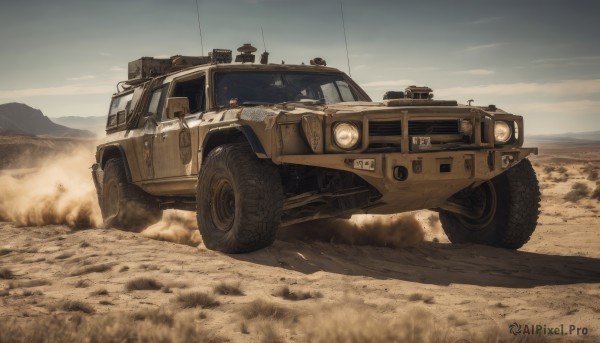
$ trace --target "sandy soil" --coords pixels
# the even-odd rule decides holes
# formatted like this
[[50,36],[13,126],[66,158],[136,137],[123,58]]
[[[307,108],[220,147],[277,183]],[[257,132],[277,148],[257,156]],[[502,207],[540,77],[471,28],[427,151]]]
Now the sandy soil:
[[[383,238],[378,240],[342,239],[339,228],[349,226],[340,222],[322,222],[319,229],[332,234],[307,237],[300,234],[301,226],[283,232],[273,246],[250,254],[228,255],[205,249],[194,227],[193,213],[169,212],[163,221],[139,234],[105,229],[75,230],[77,222],[60,216],[54,221],[68,225],[32,225],[12,215],[11,200],[22,201],[14,191],[11,199],[0,198],[0,215],[11,221],[0,222],[0,316],[13,327],[29,329],[50,318],[82,321],[113,316],[134,322],[151,322],[152,329],[163,325],[175,331],[179,324],[152,319],[162,313],[200,329],[208,341],[257,342],[305,341],[320,342],[336,341],[347,342],[407,340],[429,342],[486,341],[600,341],[600,201],[592,198],[597,182],[591,173],[600,166],[600,148],[582,156],[580,150],[568,151],[557,149],[547,152],[542,149],[542,155],[533,158],[543,192],[541,221],[530,242],[517,252],[483,246],[450,244],[441,229],[435,213],[427,211],[383,218],[354,218],[354,230],[371,232]],[[569,325],[587,329],[587,335],[543,336],[512,336],[507,328],[514,322],[522,325],[563,326],[568,331]],[[580,199],[571,202],[563,199],[578,181],[590,189]],[[73,192],[62,179],[62,192],[70,202],[89,198],[89,192]],[[11,181],[14,186],[35,172],[20,172],[18,178],[0,178],[3,185]],[[60,196],[51,209],[73,206]],[[190,295],[200,295],[201,300],[189,302]],[[88,220],[88,226],[94,226],[95,220]],[[96,212],[88,210],[88,215],[97,216]],[[71,217],[81,215],[67,211]]]

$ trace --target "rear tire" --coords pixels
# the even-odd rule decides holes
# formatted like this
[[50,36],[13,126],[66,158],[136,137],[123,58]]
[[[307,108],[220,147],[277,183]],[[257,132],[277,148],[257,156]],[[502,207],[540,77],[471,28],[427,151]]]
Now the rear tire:
[[269,161],[258,159],[247,144],[229,144],[217,147],[210,152],[199,173],[197,196],[197,221],[205,246],[210,249],[230,253],[244,253],[260,249],[272,244],[281,220],[283,200],[283,192],[280,178],[277,168]]
[[454,243],[473,243],[482,244],[510,249],[517,249],[523,246],[530,238],[536,227],[540,211],[540,194],[539,187],[535,172],[529,160],[525,159],[510,169],[471,191],[462,191],[455,196],[464,202],[469,203],[481,211],[481,216],[477,218],[468,218],[462,215],[446,211],[440,210],[440,220],[443,228],[450,241]]
[[121,159],[111,159],[106,162],[104,168],[102,189],[99,198],[100,205],[105,227],[112,227],[128,231],[139,232],[158,221],[163,217],[157,201],[136,186],[129,183],[126,176]]

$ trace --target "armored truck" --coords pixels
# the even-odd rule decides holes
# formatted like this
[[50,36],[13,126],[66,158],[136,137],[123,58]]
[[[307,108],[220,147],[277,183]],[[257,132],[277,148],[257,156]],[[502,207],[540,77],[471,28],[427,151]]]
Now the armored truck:
[[372,101],[365,91],[342,71],[326,66],[324,59],[316,58],[305,65],[269,63],[266,51],[255,64],[254,46],[244,44],[233,62],[232,50],[216,49],[203,57],[175,56],[168,59],[143,58],[129,63],[129,79],[118,84],[110,104],[105,137],[98,146],[92,172],[105,225],[128,230],[140,230],[160,219],[163,210],[172,208],[195,211],[200,232],[207,248],[229,253],[245,253],[271,245],[279,227],[322,218],[345,217],[358,213],[389,214],[425,209],[438,211],[443,228],[452,243],[476,243],[516,250],[527,242],[537,225],[540,195],[536,174],[527,156],[537,153],[537,148],[524,148],[524,122],[521,116],[508,113],[495,106],[474,106],[451,100],[434,100],[431,88],[415,86],[388,92],[381,101]]

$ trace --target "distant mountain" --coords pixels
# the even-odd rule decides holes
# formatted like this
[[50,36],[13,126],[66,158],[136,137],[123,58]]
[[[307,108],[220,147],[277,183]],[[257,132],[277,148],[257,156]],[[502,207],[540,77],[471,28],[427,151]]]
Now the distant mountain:
[[90,131],[96,134],[100,133],[104,133],[106,126],[107,116],[91,116],[87,117],[77,116],[65,116],[63,117],[57,117],[51,118],[52,121],[58,124],[72,128],[77,129]]
[[531,135],[526,135],[526,140],[531,141],[600,141],[600,131],[591,131],[589,132],[572,132],[557,134]]
[[0,105],[0,131],[5,131],[20,134],[41,136],[62,137],[92,137],[95,135],[91,131],[74,129],[54,123],[39,110],[24,104],[18,103],[9,103]]

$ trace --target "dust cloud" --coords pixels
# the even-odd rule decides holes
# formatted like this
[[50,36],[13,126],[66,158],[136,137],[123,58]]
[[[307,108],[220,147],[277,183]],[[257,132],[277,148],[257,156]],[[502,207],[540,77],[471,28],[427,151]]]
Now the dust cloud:
[[280,229],[277,237],[283,240],[294,240],[319,241],[363,246],[364,245],[397,248],[403,248],[418,245],[424,241],[425,233],[422,225],[413,214],[409,214],[378,216],[372,215],[355,215],[350,220],[336,218],[306,222]]
[[52,224],[65,225],[77,229],[94,228],[99,226],[102,222],[95,189],[91,178],[90,167],[93,163],[94,153],[90,148],[78,147],[66,153],[45,158],[41,158],[37,161],[27,161],[31,166],[35,164],[36,168],[0,170],[0,219],[14,222],[20,225],[48,225]]
[[175,210],[168,210],[163,213],[162,220],[157,223],[150,226],[141,232],[143,236],[153,239],[166,241],[193,246],[197,246],[202,242],[197,225],[195,212]]

